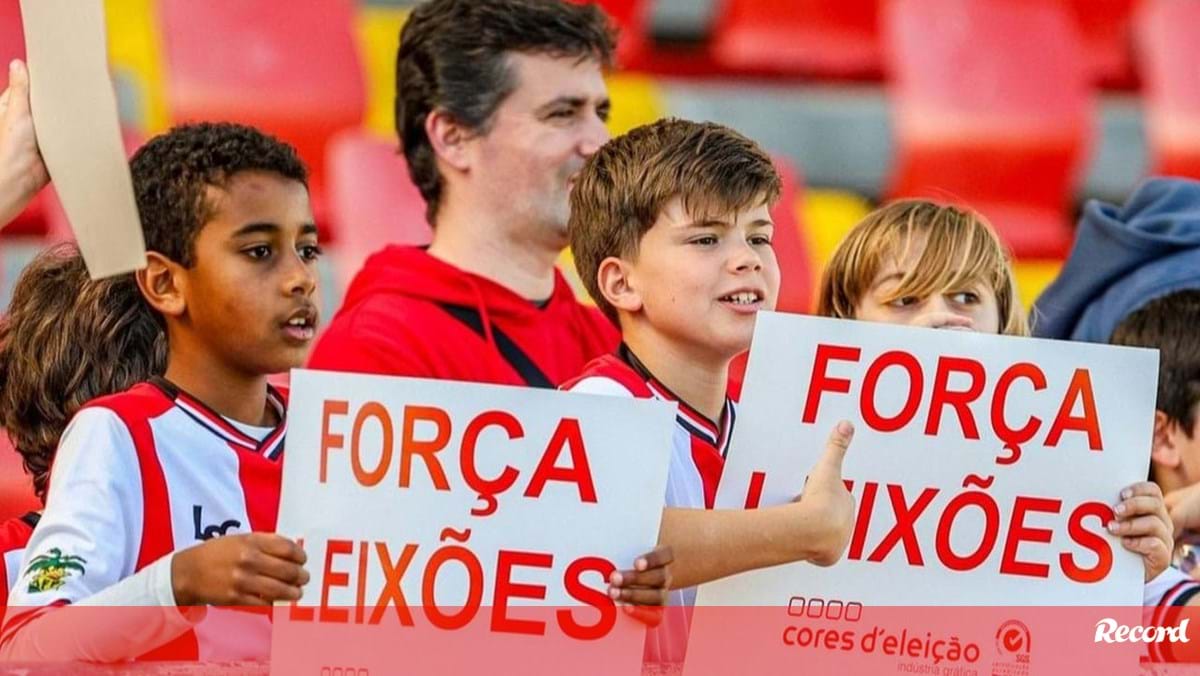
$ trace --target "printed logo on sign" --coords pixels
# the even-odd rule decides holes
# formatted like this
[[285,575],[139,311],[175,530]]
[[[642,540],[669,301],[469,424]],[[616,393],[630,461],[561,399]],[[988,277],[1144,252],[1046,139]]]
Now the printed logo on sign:
[[1184,620],[1177,626],[1172,627],[1154,626],[1135,626],[1121,625],[1113,618],[1105,618],[1096,623],[1094,642],[1117,643],[1131,643],[1135,642],[1150,643],[1166,642],[1175,643],[1188,643],[1187,628],[1190,618]]
[[997,660],[993,665],[992,672],[993,676],[1027,676],[1030,668],[1031,632],[1025,624],[1014,619],[1007,621],[1000,625],[995,635],[997,655]]
[[808,598],[795,596],[789,599],[787,610],[788,616],[835,620],[844,620],[852,622],[856,622],[861,618],[863,607],[860,602],[852,602],[846,603],[840,600],[826,600],[819,598]]
[[72,555],[64,555],[60,549],[56,547],[50,549],[48,553],[39,555],[33,559],[24,574],[34,576],[29,583],[27,591],[31,593],[36,593],[56,590],[62,587],[70,576],[76,571],[85,576],[86,572],[84,565],[88,562],[81,557]]
[[216,537],[226,535],[231,528],[241,528],[241,522],[237,520],[231,519],[225,521],[219,525],[215,524],[206,526],[202,526],[202,506],[198,505],[193,505],[193,515],[195,534],[195,539],[199,541],[206,541]]
[[1022,622],[1015,620],[1009,620],[1000,626],[996,634],[996,646],[999,653],[1004,654],[1029,654],[1031,638],[1028,628]]

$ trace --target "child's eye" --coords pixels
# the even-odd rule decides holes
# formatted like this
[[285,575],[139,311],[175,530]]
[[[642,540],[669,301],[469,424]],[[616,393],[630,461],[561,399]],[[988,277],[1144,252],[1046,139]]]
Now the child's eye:
[[910,307],[918,303],[920,299],[914,296],[902,296],[904,297],[897,298],[889,302],[888,305],[899,308],[903,308]]
[[980,300],[979,295],[973,292],[965,291],[951,294],[951,300],[957,304],[968,305],[977,304]]
[[693,239],[689,243],[705,246],[711,246],[718,243],[718,238],[714,235],[705,235]]
[[267,245],[257,245],[243,250],[244,253],[253,259],[260,260],[269,257],[271,253],[271,248]]
[[749,238],[750,244],[754,246],[770,246],[772,243],[772,237],[765,235],[756,235]]
[[301,258],[307,261],[315,261],[324,253],[321,247],[317,245],[304,245],[300,247]]

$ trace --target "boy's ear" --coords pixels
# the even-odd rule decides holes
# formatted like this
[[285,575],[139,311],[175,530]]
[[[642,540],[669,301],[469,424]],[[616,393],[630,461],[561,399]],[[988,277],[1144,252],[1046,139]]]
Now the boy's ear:
[[1162,410],[1156,410],[1155,415],[1152,449],[1152,460],[1154,464],[1173,469],[1179,467],[1182,459],[1179,447],[1176,441],[1176,435],[1182,432],[1180,426],[1169,418]]
[[642,308],[642,299],[639,293],[631,283],[629,265],[624,261],[615,257],[608,257],[601,262],[597,271],[598,287],[605,300],[615,308],[628,312],[636,312]]
[[185,297],[186,279],[183,266],[156,252],[147,252],[147,266],[136,272],[137,284],[143,296],[152,308],[166,317],[179,317],[187,310]]
[[425,117],[425,131],[437,158],[459,171],[466,171],[469,167],[467,141],[471,139],[473,135],[470,130],[462,126],[453,116],[443,109],[434,109]]

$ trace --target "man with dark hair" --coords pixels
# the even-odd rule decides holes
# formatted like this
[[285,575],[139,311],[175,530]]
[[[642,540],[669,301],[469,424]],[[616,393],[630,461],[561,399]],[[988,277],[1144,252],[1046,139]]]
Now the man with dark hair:
[[[312,353],[311,368],[552,388],[578,374],[589,360],[615,350],[620,340],[615,327],[597,310],[580,304],[554,263],[567,244],[568,198],[571,186],[585,160],[610,138],[605,126],[610,107],[602,70],[610,62],[615,39],[606,18],[597,8],[554,0],[430,0],[413,11],[401,32],[396,71],[395,125],[411,176],[425,199],[434,237],[429,249],[389,246],[370,257],[351,284],[342,307]],[[614,573],[609,580],[614,599],[634,605],[662,606],[670,580],[667,568],[673,557],[669,547],[659,547],[636,560],[635,569]],[[654,623],[657,612],[634,615]]]
[[309,364],[314,368],[531,386],[552,387],[579,373],[588,361],[617,347],[617,331],[597,310],[580,305],[554,264],[567,243],[568,194],[584,161],[606,141],[609,104],[602,70],[611,60],[614,33],[598,8],[553,0],[432,0],[416,8],[401,32],[396,71],[395,125],[410,174],[425,199],[434,237],[429,249],[389,246],[371,257],[349,287],[344,304],[315,349]]

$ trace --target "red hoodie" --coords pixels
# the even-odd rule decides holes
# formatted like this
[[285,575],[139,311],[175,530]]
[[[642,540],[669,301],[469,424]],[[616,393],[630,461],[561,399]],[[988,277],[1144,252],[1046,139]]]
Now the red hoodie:
[[556,270],[555,290],[543,308],[496,283],[430,256],[424,249],[392,245],[371,256],[349,286],[344,303],[314,348],[308,366],[318,369],[457,380],[499,384],[553,387],[579,374],[590,360],[615,350],[619,343],[619,331],[596,309],[579,304],[564,277]]

